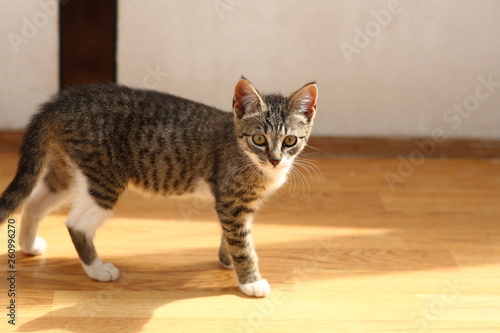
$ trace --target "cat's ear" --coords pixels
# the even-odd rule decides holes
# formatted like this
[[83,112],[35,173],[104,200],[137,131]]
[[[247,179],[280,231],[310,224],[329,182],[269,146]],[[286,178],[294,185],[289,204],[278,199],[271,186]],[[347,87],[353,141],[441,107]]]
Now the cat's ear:
[[305,116],[309,122],[313,119],[316,113],[316,109],[318,94],[318,89],[316,84],[317,83],[313,82],[306,85],[294,93],[289,96],[289,102],[290,108],[292,112],[297,112]]
[[256,114],[260,111],[264,110],[265,105],[259,93],[258,92],[249,81],[242,77],[238,82],[235,87],[234,95],[233,100],[233,110],[236,115],[239,119]]

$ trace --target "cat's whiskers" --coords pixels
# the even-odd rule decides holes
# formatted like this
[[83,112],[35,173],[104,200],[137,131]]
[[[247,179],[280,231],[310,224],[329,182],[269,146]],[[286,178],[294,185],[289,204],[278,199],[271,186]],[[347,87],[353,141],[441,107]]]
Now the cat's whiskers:
[[296,157],[293,163],[289,177],[287,177],[286,185],[288,186],[287,198],[289,198],[293,192],[295,192],[297,188],[297,184],[300,180],[303,189],[302,192],[302,197],[304,196],[305,190],[307,185],[308,192],[310,196],[310,185],[308,180],[304,173],[300,171],[299,167],[303,169],[308,173],[309,178],[316,178],[319,182],[323,182],[323,175],[321,171],[317,165],[311,160],[304,158],[302,153],[301,157]]
[[320,152],[324,154],[328,154],[326,152],[318,148],[312,146],[308,144],[305,145],[305,146],[312,149],[317,150],[315,151]]
[[252,166],[253,163],[245,161],[246,163],[239,165],[236,166],[229,170],[228,174],[224,177],[223,182],[227,182],[230,179],[234,177],[237,177],[242,173]]
[[324,178],[322,173],[319,167],[311,160],[302,157],[302,158],[297,157],[295,163],[297,165],[305,169],[309,174],[312,178],[311,170],[313,172],[320,183],[323,182]]
[[227,162],[232,161],[236,159],[240,159],[241,163],[237,164],[236,166],[229,170],[228,174],[225,176],[223,181],[225,182],[234,177],[239,177],[243,173],[247,173],[244,177],[244,181],[248,181],[248,180],[253,178],[259,171],[258,165],[257,167],[254,162],[244,157],[239,156],[227,160]]
[[252,162],[250,163],[253,167],[253,169],[247,175],[244,179],[246,181],[253,178],[260,172],[259,167]]
[[292,193],[295,192],[297,184],[296,177],[296,176],[293,172],[293,165],[292,167],[289,174],[290,176],[287,177],[287,180],[285,184],[286,184],[288,188],[288,192],[286,198],[287,199],[289,199],[290,198]]
[[305,156],[317,155],[321,153],[319,152],[312,152],[308,153],[302,153],[300,156],[304,157]]
[[314,177],[313,176],[313,175],[310,170],[310,167],[306,164],[305,164],[300,161],[296,161],[296,165],[301,167],[308,173],[310,178]]
[[[307,167],[303,166],[304,165],[297,164],[295,168],[295,170],[299,178],[305,182],[307,186],[307,187],[309,194],[311,190],[310,188],[310,184],[308,180],[314,177]],[[309,178],[309,179],[306,176],[298,167],[300,167],[307,171],[309,176]]]
[[307,200],[310,196],[310,187],[309,183],[307,179],[304,175],[298,168],[293,165],[291,169],[292,171],[297,177],[301,181],[303,190],[302,192],[301,199],[302,201],[306,188],[306,186],[307,184],[308,196]]

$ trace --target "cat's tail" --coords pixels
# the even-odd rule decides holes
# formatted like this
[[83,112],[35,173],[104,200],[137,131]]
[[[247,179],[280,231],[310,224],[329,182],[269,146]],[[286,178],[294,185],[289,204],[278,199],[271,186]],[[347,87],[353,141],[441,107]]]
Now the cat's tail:
[[24,135],[20,150],[20,156],[16,176],[2,194],[0,198],[0,225],[6,222],[6,220],[26,200],[33,190],[42,172],[46,155],[46,147],[48,142],[49,132],[48,124],[44,121],[44,117],[43,113],[37,113],[31,120]]

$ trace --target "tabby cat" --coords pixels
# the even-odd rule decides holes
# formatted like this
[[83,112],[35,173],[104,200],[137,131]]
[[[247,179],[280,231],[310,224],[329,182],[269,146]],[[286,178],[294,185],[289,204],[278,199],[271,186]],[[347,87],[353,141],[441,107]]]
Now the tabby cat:
[[223,233],[218,258],[225,268],[234,268],[241,289],[246,295],[262,297],[270,293],[269,283],[261,277],[251,235],[251,226],[254,213],[265,198],[285,183],[293,161],[305,146],[313,124],[318,94],[316,84],[311,82],[289,96],[259,93],[247,79],[241,78],[234,88],[233,114],[175,96],[154,91],[135,89],[117,85],[86,85],[63,90],[42,106],[32,118],[23,138],[17,174],[0,198],[0,222],[4,222],[27,199],[21,218],[20,245],[23,252],[32,255],[40,255],[46,247],[45,241],[36,234],[42,218],[61,205],[71,202],[72,206],[66,224],[84,270],[90,278],[100,281],[115,281],[120,272],[112,263],[103,263],[96,252],[93,242],[96,230],[111,213],[119,197],[130,184],[150,192],[168,196],[188,194],[206,189],[213,197]]

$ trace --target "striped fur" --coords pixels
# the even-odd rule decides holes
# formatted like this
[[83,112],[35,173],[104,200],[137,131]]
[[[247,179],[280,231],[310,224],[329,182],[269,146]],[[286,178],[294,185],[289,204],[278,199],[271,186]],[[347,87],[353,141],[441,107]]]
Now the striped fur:
[[[224,112],[208,106],[168,94],[113,85],[87,85],[64,90],[55,96],[34,115],[27,129],[22,146],[18,170],[14,179],[0,198],[0,222],[4,222],[30,195],[43,174],[38,193],[46,193],[47,199],[36,196],[27,201],[23,234],[29,235],[23,243],[27,253],[40,254],[33,243],[45,244],[35,233],[41,216],[32,217],[32,211],[48,213],[44,207],[33,209],[30,205],[50,203],[50,210],[73,198],[73,209],[67,224],[85,269],[91,277],[100,280],[111,280],[117,278],[118,272],[114,266],[102,262],[92,246],[95,231],[115,205],[129,184],[149,192],[167,196],[193,193],[201,181],[207,183],[214,198],[222,229],[222,238],[219,258],[226,267],[233,266],[242,290],[254,296],[265,296],[269,290],[267,282],[261,278],[251,233],[253,215],[265,197],[282,185],[294,159],[304,147],[311,130],[316,107],[317,89],[315,84],[308,84],[290,96],[261,94],[243,77],[234,88],[233,113]],[[288,148],[283,142],[288,135],[296,138],[296,143]],[[265,145],[256,145],[255,135],[265,136]]]

